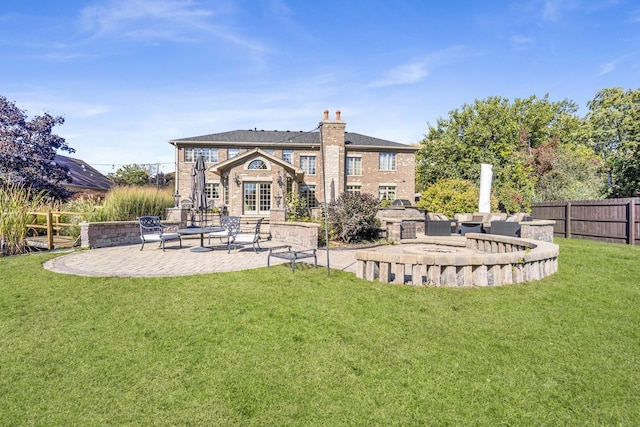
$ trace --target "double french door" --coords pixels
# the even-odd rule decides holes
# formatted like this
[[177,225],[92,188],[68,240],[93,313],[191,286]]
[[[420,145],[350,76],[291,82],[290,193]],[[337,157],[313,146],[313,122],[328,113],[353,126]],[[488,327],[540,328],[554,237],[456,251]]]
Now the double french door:
[[271,183],[245,182],[243,184],[243,204],[244,214],[252,214],[259,215],[268,213],[271,207]]

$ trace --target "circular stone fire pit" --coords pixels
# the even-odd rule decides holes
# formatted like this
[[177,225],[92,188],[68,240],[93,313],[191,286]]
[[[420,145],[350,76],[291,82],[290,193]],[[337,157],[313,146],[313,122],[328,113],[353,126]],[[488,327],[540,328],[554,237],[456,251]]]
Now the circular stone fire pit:
[[466,247],[447,246],[442,244],[421,244],[403,245],[359,251],[355,252],[357,277],[389,283],[441,286],[481,286],[510,284],[538,280],[556,272],[558,268],[557,259],[560,247],[552,243],[490,234],[471,233],[466,235]]

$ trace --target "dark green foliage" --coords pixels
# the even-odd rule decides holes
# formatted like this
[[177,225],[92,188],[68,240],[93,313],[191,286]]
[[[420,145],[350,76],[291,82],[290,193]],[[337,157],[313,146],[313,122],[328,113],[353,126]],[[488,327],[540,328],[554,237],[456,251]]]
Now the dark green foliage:
[[607,197],[635,197],[640,196],[640,136],[640,90],[625,90],[618,88],[602,89],[590,103],[587,118],[589,125],[588,139],[604,160],[611,178],[611,184],[606,193]]
[[379,206],[379,200],[371,194],[365,193],[360,194],[354,193],[343,193],[337,200],[330,205],[328,219],[331,236],[329,238],[348,243],[359,242],[375,239],[379,226],[379,221],[376,217]]
[[[447,119],[439,119],[436,127],[431,126],[417,155],[416,179],[419,188],[426,188],[442,179],[465,179],[479,186],[480,164],[485,163],[493,165],[493,186],[500,205],[511,211],[528,211],[533,200],[548,199],[555,200],[575,196],[599,197],[598,172],[599,161],[585,137],[585,122],[577,116],[578,105],[570,101],[551,102],[546,94],[542,99],[535,96],[512,101],[501,97],[490,97],[452,111]],[[563,183],[557,186],[553,185],[560,177]],[[581,174],[572,173],[578,168]]]
[[31,194],[39,194],[43,191],[49,198],[65,200],[72,194],[61,184],[65,182],[71,183],[71,178],[67,167],[56,163],[55,156],[58,150],[72,153],[76,150],[69,147],[64,138],[52,133],[53,126],[64,124],[64,118],[51,116],[47,113],[28,120],[26,113],[4,97],[0,95],[0,185],[6,186],[9,182],[18,183],[33,190]]
[[114,173],[108,174],[108,178],[112,180],[117,185],[125,185],[144,186],[149,184],[149,172],[146,167],[136,164],[132,164],[128,165],[125,165],[120,168]]

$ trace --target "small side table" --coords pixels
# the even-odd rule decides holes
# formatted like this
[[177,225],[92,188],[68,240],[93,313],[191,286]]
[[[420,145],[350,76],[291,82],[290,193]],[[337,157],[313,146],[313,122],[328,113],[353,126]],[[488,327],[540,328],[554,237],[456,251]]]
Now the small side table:
[[482,222],[470,222],[466,221],[460,223],[460,233],[463,237],[466,233],[482,233]]

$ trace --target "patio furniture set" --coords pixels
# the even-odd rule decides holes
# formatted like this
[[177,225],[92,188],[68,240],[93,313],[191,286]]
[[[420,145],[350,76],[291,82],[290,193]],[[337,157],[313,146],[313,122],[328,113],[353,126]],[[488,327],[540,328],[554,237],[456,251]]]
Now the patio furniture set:
[[484,213],[462,214],[455,214],[454,219],[450,219],[443,214],[435,213],[427,213],[425,220],[425,234],[428,236],[450,236],[453,234],[458,234],[463,236],[468,233],[484,233],[516,237],[520,236],[521,223],[525,221],[532,221],[532,217],[525,213],[518,213],[507,217],[506,213]]
[[[195,226],[183,228],[179,228],[176,233],[167,231],[160,221],[159,217],[155,216],[145,216],[137,218],[139,220],[142,245],[140,250],[143,250],[145,243],[154,242],[159,242],[163,251],[165,251],[165,242],[170,241],[178,241],[182,249],[182,236],[189,235],[200,235],[200,245],[190,249],[194,252],[207,252],[213,250],[211,243],[211,238],[219,238],[222,242],[226,239],[227,253],[230,253],[232,245],[235,249],[239,246],[251,244],[255,253],[259,249],[260,229],[263,219],[259,218],[253,228],[249,231],[242,231],[240,225],[240,217],[234,216],[225,216],[221,217],[220,226]],[[204,234],[208,235],[208,239],[209,246],[204,245]]]

